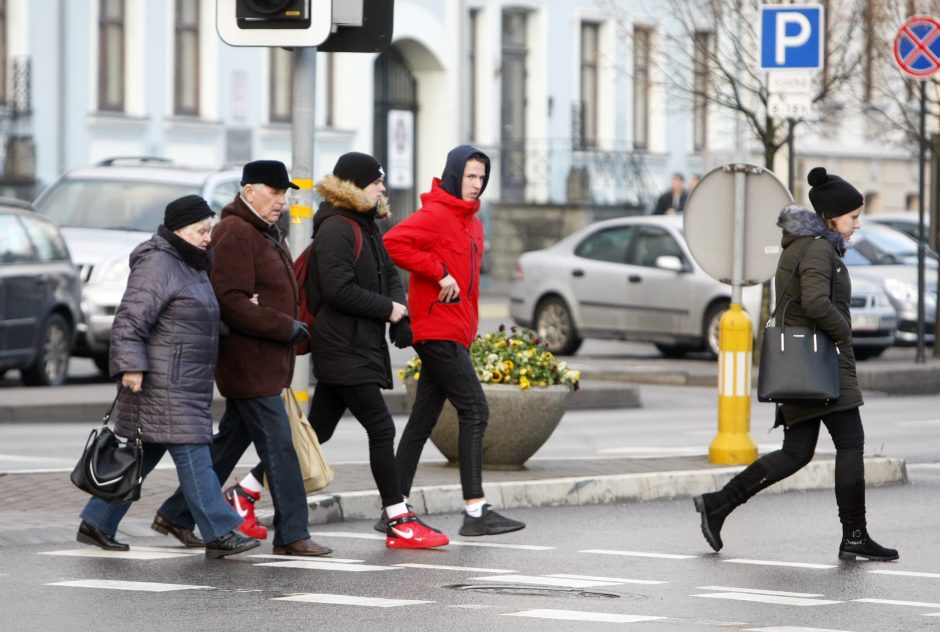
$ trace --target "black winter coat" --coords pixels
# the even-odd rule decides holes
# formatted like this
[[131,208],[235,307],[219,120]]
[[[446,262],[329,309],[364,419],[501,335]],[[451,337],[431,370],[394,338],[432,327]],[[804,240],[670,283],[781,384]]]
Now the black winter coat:
[[[361,189],[334,176],[327,176],[316,187],[323,200],[314,218],[315,246],[308,273],[314,279],[310,298],[317,309],[311,336],[311,350],[315,376],[319,382],[342,385],[377,384],[383,388],[392,388],[392,374],[386,332],[393,301],[406,305],[404,290],[397,270],[385,248],[374,219],[388,215],[384,199],[376,209]],[[362,234],[362,249],[357,261],[355,254],[356,237],[353,226],[335,215],[344,215],[357,221]]]
[[[799,297],[799,303],[790,303],[784,325],[809,326],[813,323],[839,345],[840,397],[828,404],[812,402],[779,405],[777,424],[783,423],[788,426],[810,419],[818,419],[827,414],[859,407],[863,402],[856,371],[849,304],[851,295],[851,282],[847,268],[842,258],[845,247],[844,239],[840,235],[829,230],[825,223],[816,213],[797,207],[788,207],[782,212],[778,221],[784,232],[782,243],[784,250],[779,260],[775,278],[777,304],[781,305],[793,297]],[[834,289],[834,301],[829,295]],[[788,286],[787,281],[796,269]]]
[[[143,439],[147,442],[173,444],[204,444],[210,442],[213,430],[211,408],[220,323],[219,306],[206,270],[193,268],[186,260],[198,261],[198,253],[186,252],[186,247],[197,249],[173,234],[166,238],[158,234],[136,247],[130,256],[130,274],[127,287],[113,321],[110,342],[110,374],[117,379],[125,372],[144,372],[142,389],[138,396],[122,395],[115,430],[120,436],[133,437],[137,402]],[[168,240],[185,244],[175,248]]]

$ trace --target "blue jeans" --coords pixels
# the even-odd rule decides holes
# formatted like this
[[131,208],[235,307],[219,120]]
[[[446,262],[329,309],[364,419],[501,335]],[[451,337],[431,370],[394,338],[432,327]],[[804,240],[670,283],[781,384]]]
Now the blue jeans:
[[[182,492],[193,511],[195,521],[204,540],[208,542],[220,538],[240,525],[242,520],[224,498],[217,478],[212,470],[209,446],[205,444],[167,444],[145,443],[143,447],[143,464],[142,473],[144,478],[153,470],[168,450],[175,464]],[[113,536],[116,532],[119,524],[132,503],[110,504],[93,496],[81,512],[82,520],[99,530]]]
[[[225,411],[220,421],[219,430],[214,436],[210,447],[212,463],[219,485],[227,480],[247,448],[253,443],[261,459],[275,509],[274,520],[275,535],[272,544],[280,546],[309,538],[308,523],[308,509],[302,476],[292,440],[289,422],[283,400],[279,395],[247,399],[227,399]],[[156,512],[172,524],[184,528],[192,528],[194,517],[183,490],[177,489]]]

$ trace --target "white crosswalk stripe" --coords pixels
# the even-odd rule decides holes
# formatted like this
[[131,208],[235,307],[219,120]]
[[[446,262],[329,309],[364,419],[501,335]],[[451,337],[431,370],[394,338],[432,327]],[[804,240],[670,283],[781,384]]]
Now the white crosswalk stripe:
[[96,579],[87,579],[49,583],[45,585],[55,586],[115,590],[153,592],[163,592],[187,590],[197,590],[212,589],[210,586],[148,582],[127,581]]
[[325,560],[287,560],[289,561],[269,562],[256,563],[255,566],[280,568],[288,568],[309,570],[337,571],[342,572],[367,572],[393,570],[402,570],[397,567],[391,566],[363,565],[344,563],[331,563]]
[[512,575],[477,577],[471,579],[475,581],[497,582],[526,585],[535,585],[559,587],[572,588],[587,588],[605,586],[616,586],[619,582],[594,580],[576,579],[557,577],[538,576],[518,575],[514,574]]
[[747,559],[738,559],[733,558],[721,561],[727,563],[774,566],[812,569],[821,570],[837,568],[837,565],[811,563],[793,562]]
[[696,594],[691,596],[704,598],[721,599],[776,604],[782,605],[805,606],[830,605],[844,602],[839,601],[812,598],[792,597],[760,593],[736,592],[717,592],[719,593]]
[[149,560],[172,559],[190,557],[194,555],[204,555],[204,551],[200,549],[193,549],[150,547],[139,547],[135,546],[128,551],[109,551],[90,547],[79,549],[41,552],[42,555],[75,557],[96,558],[111,558],[131,560]]
[[412,563],[403,563],[401,564],[396,564],[397,567],[449,571],[456,571],[474,573],[496,573],[501,574],[514,573],[515,571],[504,569],[481,568],[473,567],[454,566]]
[[661,620],[666,617],[638,615],[610,614],[605,613],[551,609],[536,609],[503,614],[503,616],[510,616],[570,621],[621,623],[632,623]]
[[578,551],[582,553],[609,555],[615,555],[635,557],[681,560],[686,559],[694,559],[698,557],[693,555],[671,554],[665,553],[643,552],[620,550],[593,549]]
[[387,608],[433,603],[433,601],[375,598],[350,595],[318,593],[306,593],[284,597],[274,598],[273,601],[289,601],[322,604]]

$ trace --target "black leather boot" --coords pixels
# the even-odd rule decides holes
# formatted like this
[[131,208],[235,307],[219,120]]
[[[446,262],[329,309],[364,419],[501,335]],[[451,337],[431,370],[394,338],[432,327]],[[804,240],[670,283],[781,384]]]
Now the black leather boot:
[[836,488],[835,492],[843,529],[843,536],[839,549],[838,559],[853,560],[860,557],[875,561],[891,561],[899,559],[898,550],[882,547],[869,536],[866,525],[865,492],[865,486],[864,481],[860,481],[855,484]]
[[716,552],[721,550],[723,543],[720,536],[720,531],[727,516],[738,506],[744,503],[751,497],[774,482],[768,478],[766,469],[759,462],[755,462],[733,478],[719,491],[700,495],[693,498],[696,511],[701,514],[701,530],[707,542]]

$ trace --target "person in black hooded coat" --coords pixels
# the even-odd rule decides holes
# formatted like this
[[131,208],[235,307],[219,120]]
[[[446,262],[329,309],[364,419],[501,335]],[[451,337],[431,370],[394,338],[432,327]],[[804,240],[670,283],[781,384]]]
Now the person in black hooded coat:
[[733,478],[719,491],[696,496],[693,502],[701,517],[701,529],[709,545],[717,552],[723,547],[720,531],[724,521],[731,512],[761,490],[793,474],[810,462],[813,457],[821,424],[825,425],[836,448],[835,473],[835,492],[843,536],[838,555],[840,559],[866,558],[872,560],[889,561],[898,559],[898,551],[878,545],[867,533],[863,452],[864,434],[859,409],[863,402],[856,374],[849,305],[851,286],[848,269],[842,258],[847,247],[847,240],[860,226],[859,218],[864,202],[863,196],[849,183],[818,166],[808,173],[809,196],[816,213],[795,206],[787,207],[779,214],[778,225],[783,229],[782,252],[776,271],[776,300],[779,305],[798,298],[786,312],[784,326],[806,326],[813,323],[834,341],[839,349],[840,395],[835,401],[778,404],[775,425],[784,425],[782,449],[764,455]]
[[314,218],[314,249],[309,261],[308,308],[315,318],[311,333],[311,355],[317,382],[310,408],[309,420],[321,443],[328,442],[345,410],[349,409],[368,433],[371,470],[387,517],[386,546],[390,548],[429,548],[448,544],[448,537],[422,523],[404,502],[394,452],[395,425],[380,390],[392,388],[392,373],[386,334],[387,323],[391,323],[390,335],[398,348],[410,347],[412,338],[403,286],[395,266],[385,248],[375,220],[389,217],[382,166],[372,156],[354,151],[340,156],[331,175],[324,177],[316,187],[323,200]]

